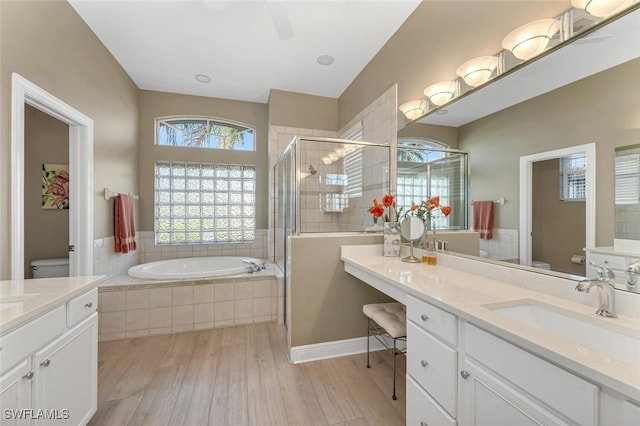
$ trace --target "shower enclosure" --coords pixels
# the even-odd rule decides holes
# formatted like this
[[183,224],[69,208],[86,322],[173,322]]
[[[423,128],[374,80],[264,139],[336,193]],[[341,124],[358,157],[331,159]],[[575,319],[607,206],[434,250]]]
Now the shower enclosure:
[[[390,169],[390,146],[358,141],[323,138],[294,138],[279,158],[274,167],[273,234],[273,248],[274,260],[283,272],[287,281],[289,268],[287,263],[290,258],[288,238],[295,235],[347,232],[363,232],[374,223],[368,210],[374,198],[381,200],[383,195],[390,192],[389,183],[393,173]],[[285,325],[287,316],[285,312]]]
[[468,198],[469,176],[469,160],[467,152],[436,147],[415,140],[411,141],[399,140],[397,152],[397,184],[396,191],[398,207],[409,208],[412,202],[418,203],[428,197],[439,196],[441,204],[451,206],[453,212],[447,217],[440,214],[434,215],[431,225],[433,229],[455,231],[469,229],[468,208],[470,202]]

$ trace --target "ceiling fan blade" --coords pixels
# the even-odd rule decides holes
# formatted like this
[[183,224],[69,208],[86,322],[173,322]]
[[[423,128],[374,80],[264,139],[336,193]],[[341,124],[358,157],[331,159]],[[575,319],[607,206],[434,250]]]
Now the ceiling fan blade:
[[279,40],[287,40],[293,38],[293,30],[285,4],[278,2],[274,1],[270,1],[268,4],[269,14],[270,12]]

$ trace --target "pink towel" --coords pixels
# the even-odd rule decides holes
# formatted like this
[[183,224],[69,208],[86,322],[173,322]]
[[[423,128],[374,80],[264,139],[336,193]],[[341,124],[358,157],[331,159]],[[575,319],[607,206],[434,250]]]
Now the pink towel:
[[114,226],[115,236],[115,253],[127,253],[136,249],[137,247],[135,239],[135,233],[134,210],[133,205],[134,199],[132,195],[121,194],[116,197],[115,206],[115,222]]
[[475,231],[480,233],[480,238],[489,240],[492,239],[493,217],[493,201],[473,201],[473,226]]

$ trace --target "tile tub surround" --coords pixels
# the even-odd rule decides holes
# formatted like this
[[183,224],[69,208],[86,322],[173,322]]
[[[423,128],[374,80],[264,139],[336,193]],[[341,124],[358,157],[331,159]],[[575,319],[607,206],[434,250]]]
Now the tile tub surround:
[[196,280],[160,280],[138,279],[121,274],[101,282],[99,288],[98,312],[99,316],[99,340],[103,341],[231,326],[274,321],[283,322],[284,292],[282,279],[278,279],[279,272],[275,265],[268,265],[266,270],[258,273]]

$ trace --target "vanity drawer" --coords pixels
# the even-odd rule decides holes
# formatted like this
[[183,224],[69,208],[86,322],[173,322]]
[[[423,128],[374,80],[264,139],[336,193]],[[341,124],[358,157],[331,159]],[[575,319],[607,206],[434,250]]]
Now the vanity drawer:
[[419,426],[425,424],[432,426],[453,426],[457,425],[457,421],[451,417],[448,413],[439,406],[437,402],[414,381],[411,377],[407,377],[406,388],[406,407],[407,405],[406,422],[407,425]]
[[606,266],[613,269],[622,270],[626,269],[626,260],[624,256],[620,256],[607,254],[597,253],[591,253],[590,261],[595,263],[597,267],[598,266]]
[[98,290],[96,288],[73,299],[68,302],[67,319],[67,326],[72,327],[91,314],[97,311]]
[[457,388],[457,351],[412,323],[408,323],[407,328],[407,373],[411,376],[452,416],[456,416]]
[[8,333],[0,338],[0,361],[1,369],[0,374],[8,369],[29,355],[45,343],[47,343],[64,333],[66,329],[65,318],[65,306],[60,306],[46,313],[41,316],[26,323],[15,330]]
[[419,299],[409,296],[407,298],[407,314],[409,319],[424,329],[450,343],[455,346],[457,343],[457,320],[456,316],[445,311]]
[[466,353],[513,384],[574,421],[578,424],[586,426],[597,424],[598,414],[598,387],[540,358],[466,322],[465,333]]

